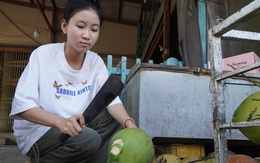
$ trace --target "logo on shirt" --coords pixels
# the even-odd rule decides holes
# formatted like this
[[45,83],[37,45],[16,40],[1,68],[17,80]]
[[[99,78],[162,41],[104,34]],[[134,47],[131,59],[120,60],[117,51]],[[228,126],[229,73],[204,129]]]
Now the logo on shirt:
[[74,84],[71,82],[64,83],[64,85],[67,87],[63,87],[63,84],[60,84],[56,81],[54,81],[53,86],[56,90],[55,97],[58,101],[61,97],[62,96],[77,96],[85,93],[91,91],[92,85],[87,85],[87,80],[86,80],[82,82],[81,83],[83,87],[81,89],[75,90],[68,88]]
[[56,81],[54,81],[53,87],[57,89],[62,86],[62,84],[58,85]]

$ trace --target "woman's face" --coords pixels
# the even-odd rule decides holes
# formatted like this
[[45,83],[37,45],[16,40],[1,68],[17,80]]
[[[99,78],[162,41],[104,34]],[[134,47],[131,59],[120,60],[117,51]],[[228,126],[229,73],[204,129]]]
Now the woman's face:
[[88,50],[94,46],[99,36],[100,26],[100,20],[98,16],[95,11],[91,10],[83,10],[74,14],[69,21],[69,22],[64,21],[66,20],[62,20],[61,25],[61,27],[64,33],[67,34],[67,44],[68,48],[71,48],[70,51],[75,51],[79,53],[84,53]]

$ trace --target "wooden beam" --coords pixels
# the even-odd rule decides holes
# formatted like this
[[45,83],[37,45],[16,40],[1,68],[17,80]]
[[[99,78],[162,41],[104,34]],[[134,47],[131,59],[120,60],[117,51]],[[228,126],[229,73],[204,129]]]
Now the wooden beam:
[[[52,25],[51,23],[52,27],[55,27],[56,20],[57,8],[55,1],[56,0],[51,0],[52,6],[53,6],[52,15]],[[51,32],[50,42],[54,42],[54,32]]]
[[123,4],[123,0],[120,0],[119,3],[118,16],[118,20],[121,20],[122,16],[122,10]]
[[176,0],[171,0],[170,4],[171,2],[170,6],[171,6],[170,10],[170,14],[171,14],[175,11],[176,7]]
[[105,21],[117,23],[128,25],[134,26],[138,26],[138,23],[137,22],[133,22],[121,20],[110,18],[106,18],[105,16],[104,21]]
[[9,47],[0,47],[0,52],[9,52],[24,53],[31,53],[34,49],[23,48]]
[[113,55],[113,57],[120,58],[123,56],[128,58],[131,59],[136,59],[136,55],[132,54],[112,54],[98,53],[99,56],[103,58],[107,57],[107,55]]
[[163,21],[164,25],[163,34],[163,62],[167,60],[169,58],[170,54],[170,7],[169,0],[166,0],[164,4],[164,16]]
[[159,11],[158,11],[155,19],[150,33],[145,45],[145,48],[144,46],[143,51],[141,55],[141,61],[144,61],[145,57],[146,59],[147,51],[149,50],[151,43],[154,38],[154,36],[156,32],[161,20],[163,16],[164,8],[164,3],[166,2],[162,1],[162,3],[159,9]]
[[141,0],[125,0],[123,1],[128,2],[140,4],[141,2]]
[[53,35],[54,31],[54,30],[49,21],[45,13],[44,9],[39,1],[40,0],[36,0],[37,4],[38,7],[41,12],[42,15],[49,28]]
[[30,0],[31,4],[34,4],[34,0]]
[[41,5],[43,9],[44,11],[45,9],[45,0],[41,0]]
[[57,7],[55,0],[51,0],[51,1],[53,8],[55,8],[56,11]]
[[148,53],[147,54],[146,59],[145,57],[144,62],[148,62],[150,60],[156,49],[157,48],[159,48],[159,43],[161,40],[163,36],[163,22],[161,22],[159,26],[156,34],[154,38],[156,38],[152,41],[151,46],[151,47]]
[[[16,0],[0,0],[0,2],[9,3],[10,4],[22,6],[32,8],[37,8],[37,4],[36,6],[34,2],[33,4],[31,3],[18,1]],[[51,6],[47,6],[46,5],[45,10],[50,11],[52,10],[52,7]],[[61,12],[63,11],[62,9]]]
[[[1,65],[5,65],[3,63],[4,62],[4,53],[1,53],[1,51],[0,51],[0,63],[1,63],[0,67],[1,67]],[[1,77],[1,79],[3,79],[3,74],[4,72],[3,71],[0,71],[0,77]],[[0,89],[2,90],[2,80],[0,80]],[[0,98],[1,98],[1,95],[0,95]],[[1,94],[2,94],[2,93]],[[1,137],[0,138],[1,138]]]

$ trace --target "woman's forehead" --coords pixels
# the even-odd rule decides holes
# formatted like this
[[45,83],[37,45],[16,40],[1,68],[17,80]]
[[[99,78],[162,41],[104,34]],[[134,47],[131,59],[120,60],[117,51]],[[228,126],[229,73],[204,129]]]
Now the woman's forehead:
[[100,20],[98,15],[97,14],[94,10],[84,9],[86,10],[81,10],[75,13],[71,18],[72,19],[75,21],[84,23],[85,21],[85,23],[90,22],[92,22],[96,24],[100,24]]

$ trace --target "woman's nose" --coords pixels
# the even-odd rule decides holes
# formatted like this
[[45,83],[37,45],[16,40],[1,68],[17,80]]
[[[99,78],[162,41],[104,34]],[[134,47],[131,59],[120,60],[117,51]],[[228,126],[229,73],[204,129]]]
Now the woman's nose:
[[85,30],[83,33],[82,38],[85,39],[90,39],[90,35],[91,37],[90,32],[89,30]]

